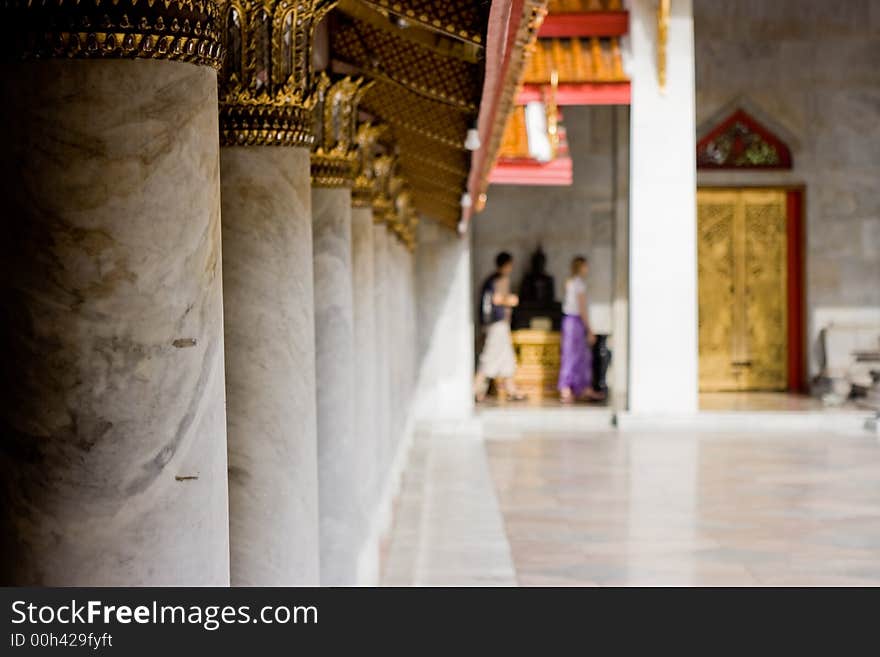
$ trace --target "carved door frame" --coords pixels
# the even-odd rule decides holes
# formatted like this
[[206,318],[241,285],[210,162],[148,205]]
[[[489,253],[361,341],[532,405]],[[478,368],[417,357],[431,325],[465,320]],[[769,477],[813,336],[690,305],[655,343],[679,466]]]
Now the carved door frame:
[[787,387],[789,392],[807,392],[805,289],[806,254],[805,205],[805,186],[801,184],[790,185],[738,184],[724,185],[714,184],[698,185],[698,191],[725,191],[729,192],[771,190],[785,191],[786,197],[786,235],[787,251],[786,255],[787,287],[787,340],[788,344]]

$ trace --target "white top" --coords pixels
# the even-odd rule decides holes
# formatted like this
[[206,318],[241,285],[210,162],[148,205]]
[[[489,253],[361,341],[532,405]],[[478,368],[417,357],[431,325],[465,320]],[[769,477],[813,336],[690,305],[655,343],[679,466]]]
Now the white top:
[[565,315],[580,316],[580,307],[578,299],[579,295],[586,294],[586,285],[584,281],[581,277],[572,277],[567,280],[565,284],[565,292],[563,306],[563,312]]

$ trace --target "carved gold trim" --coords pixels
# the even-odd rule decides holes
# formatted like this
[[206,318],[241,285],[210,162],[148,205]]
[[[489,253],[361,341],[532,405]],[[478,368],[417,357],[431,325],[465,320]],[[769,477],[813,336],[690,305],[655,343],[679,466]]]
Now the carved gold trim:
[[217,6],[213,0],[168,0],[161,2],[149,2],[142,0],[55,0],[37,3],[32,0],[6,0],[0,8],[0,52],[5,59],[24,60],[55,58],[144,58],[186,62],[219,68],[223,54],[220,38]]
[[312,134],[312,117],[309,101],[312,72],[312,47],[315,28],[327,12],[336,5],[337,0],[221,0],[221,32],[227,56],[221,72],[220,89],[221,144],[226,145],[251,145],[311,146],[314,140]]
[[657,8],[657,52],[658,84],[661,91],[665,91],[667,82],[667,56],[668,34],[670,15],[670,0],[659,0]]
[[320,187],[351,187],[357,174],[359,161],[357,134],[357,108],[361,98],[373,83],[367,82],[362,78],[354,79],[348,76],[333,80],[323,71],[319,77],[312,96],[313,112],[313,129],[315,140],[311,158],[311,169],[312,185]]
[[358,127],[356,140],[358,144],[358,167],[352,190],[352,206],[357,207],[371,207],[374,198],[379,194],[378,183],[374,166],[376,145],[388,130],[387,126],[381,125],[376,125],[366,122]]
[[395,156],[385,154],[373,159],[373,171],[375,179],[375,193],[372,199],[373,217],[374,223],[379,224],[387,223],[388,215],[393,212],[394,205],[389,186],[397,166],[397,160]]
[[406,180],[401,176],[393,176],[389,185],[393,200],[392,209],[385,218],[389,230],[411,251],[415,248],[416,240],[416,228],[418,221],[418,216],[414,208],[414,198]]

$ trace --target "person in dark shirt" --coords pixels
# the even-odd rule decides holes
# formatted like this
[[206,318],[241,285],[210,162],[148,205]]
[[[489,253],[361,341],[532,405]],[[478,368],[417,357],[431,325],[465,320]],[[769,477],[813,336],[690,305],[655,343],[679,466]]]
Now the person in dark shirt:
[[496,258],[496,271],[486,279],[481,289],[479,314],[482,326],[486,333],[486,339],[479,360],[479,364],[474,383],[474,393],[478,402],[485,398],[489,379],[494,379],[499,392],[503,390],[508,400],[522,400],[526,397],[517,391],[513,377],[516,371],[516,358],[513,348],[510,327],[511,310],[519,304],[518,296],[510,292],[510,276],[513,265],[512,255],[503,251]]

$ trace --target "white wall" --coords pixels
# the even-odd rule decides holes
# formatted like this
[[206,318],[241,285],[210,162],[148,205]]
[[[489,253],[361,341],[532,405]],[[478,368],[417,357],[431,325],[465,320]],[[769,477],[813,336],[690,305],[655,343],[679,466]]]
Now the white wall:
[[694,0],[698,126],[707,128],[736,105],[742,105],[786,141],[793,151],[794,168],[788,172],[700,171],[699,182],[706,185],[804,185],[806,196],[806,284],[810,371],[818,373],[818,331],[829,322],[868,324],[874,322],[880,311],[880,81],[880,0],[850,0],[834,3],[823,0]]
[[471,305],[470,241],[429,219],[423,219],[419,224],[416,260],[417,324],[418,328],[417,351],[418,379],[415,412],[418,421],[468,419],[473,413],[472,381],[474,356],[473,351],[474,344]]

